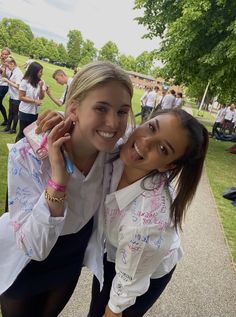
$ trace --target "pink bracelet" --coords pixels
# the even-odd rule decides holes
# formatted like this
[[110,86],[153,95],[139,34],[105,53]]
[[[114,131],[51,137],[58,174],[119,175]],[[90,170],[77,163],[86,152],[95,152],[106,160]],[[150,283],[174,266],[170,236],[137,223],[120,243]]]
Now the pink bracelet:
[[66,186],[62,185],[59,185],[56,183],[51,179],[49,179],[48,182],[48,187],[50,187],[54,189],[55,191],[60,192],[65,192],[66,190]]

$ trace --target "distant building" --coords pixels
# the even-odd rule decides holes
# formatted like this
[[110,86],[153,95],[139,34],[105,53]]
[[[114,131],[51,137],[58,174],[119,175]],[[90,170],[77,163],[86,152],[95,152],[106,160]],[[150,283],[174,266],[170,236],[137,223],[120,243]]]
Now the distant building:
[[156,85],[156,81],[154,77],[147,75],[142,74],[137,72],[131,71],[127,71],[132,82],[134,86],[134,87],[139,88],[145,89],[143,88],[148,87],[152,87]]

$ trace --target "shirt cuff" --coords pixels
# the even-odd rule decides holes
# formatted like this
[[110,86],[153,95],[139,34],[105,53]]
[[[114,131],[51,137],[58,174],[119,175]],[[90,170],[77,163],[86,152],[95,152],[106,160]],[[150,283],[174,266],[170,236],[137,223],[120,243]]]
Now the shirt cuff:
[[111,298],[108,303],[109,308],[113,311],[111,312],[117,313],[117,314],[122,312],[123,311],[120,306],[116,305],[113,304],[111,300]]
[[67,211],[67,206],[65,203],[65,207],[64,216],[60,217],[52,217],[50,213],[48,205],[43,192],[43,193],[36,204],[35,205],[33,216],[36,220],[39,223],[53,227],[58,225],[62,223],[64,223],[64,221],[66,217]]

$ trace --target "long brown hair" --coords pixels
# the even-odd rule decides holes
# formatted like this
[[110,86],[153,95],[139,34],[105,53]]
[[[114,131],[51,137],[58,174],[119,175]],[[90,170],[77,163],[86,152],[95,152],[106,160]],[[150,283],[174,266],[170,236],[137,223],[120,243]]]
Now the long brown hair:
[[[179,226],[181,228],[182,221],[187,208],[191,202],[196,192],[196,190],[200,180],[207,151],[209,139],[207,129],[196,119],[191,115],[182,109],[174,108],[175,109],[162,110],[157,112],[152,115],[152,118],[163,114],[168,113],[179,118],[184,129],[188,131],[190,142],[183,156],[173,162],[177,166],[168,172],[168,184],[175,180],[175,185],[176,195],[171,206],[171,218],[176,228]],[[150,177],[160,172],[154,171],[147,176]]]

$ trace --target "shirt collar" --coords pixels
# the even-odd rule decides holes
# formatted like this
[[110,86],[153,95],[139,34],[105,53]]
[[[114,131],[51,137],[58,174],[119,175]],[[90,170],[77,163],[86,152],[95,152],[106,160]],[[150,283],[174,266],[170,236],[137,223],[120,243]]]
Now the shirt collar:
[[145,191],[142,187],[141,181],[142,183],[143,178],[124,188],[119,190],[114,193],[116,198],[117,203],[120,210],[121,210],[128,206],[131,202]]

